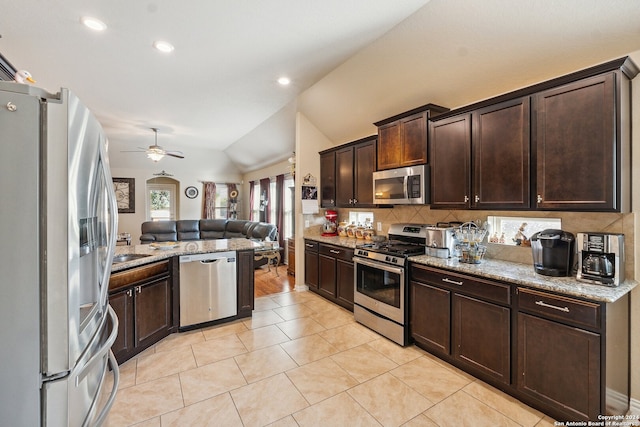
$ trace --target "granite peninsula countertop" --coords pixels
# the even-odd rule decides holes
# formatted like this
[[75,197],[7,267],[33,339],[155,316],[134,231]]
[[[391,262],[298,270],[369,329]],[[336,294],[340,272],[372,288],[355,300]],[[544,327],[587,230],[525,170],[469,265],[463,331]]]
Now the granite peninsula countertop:
[[[580,282],[574,277],[556,277],[546,276],[535,273],[532,265],[492,259],[485,259],[479,264],[470,264],[462,263],[455,259],[445,259],[424,255],[410,256],[409,261],[418,264],[471,275],[549,291],[569,296],[573,296],[595,301],[609,303],[614,302],[631,291],[638,283],[633,280],[625,280],[618,288]],[[352,238],[338,237],[328,237],[313,235],[305,235],[303,238],[353,249],[365,241]]]
[[169,249],[156,249],[147,244],[143,244],[128,246],[116,246],[115,252],[115,256],[128,254],[147,255],[144,257],[129,261],[112,264],[111,272],[115,272],[138,266],[143,265],[177,256],[203,253],[263,249],[264,247],[262,243],[243,238],[234,238],[230,239],[219,239],[176,242],[176,246]]

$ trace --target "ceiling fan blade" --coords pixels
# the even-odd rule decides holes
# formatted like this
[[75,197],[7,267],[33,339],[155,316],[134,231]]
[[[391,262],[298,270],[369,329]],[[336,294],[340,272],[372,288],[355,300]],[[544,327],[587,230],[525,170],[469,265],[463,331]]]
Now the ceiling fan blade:
[[180,152],[165,152],[165,155],[182,159],[184,158],[184,155],[182,153],[178,154]]
[[122,150],[120,152],[128,152],[143,153],[147,151],[145,150]]

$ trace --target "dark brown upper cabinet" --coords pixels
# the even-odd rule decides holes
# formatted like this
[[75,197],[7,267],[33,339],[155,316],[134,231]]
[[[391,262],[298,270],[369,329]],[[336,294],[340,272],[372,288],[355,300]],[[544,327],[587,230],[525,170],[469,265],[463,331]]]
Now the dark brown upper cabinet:
[[430,121],[429,132],[431,175],[431,204],[433,208],[499,210],[526,209],[577,211],[626,212],[630,207],[630,192],[631,167],[630,144],[631,131],[630,100],[631,81],[639,72],[637,66],[626,57],[454,110]]
[[377,170],[382,170],[428,163],[428,148],[427,125],[428,119],[449,110],[443,107],[431,104],[423,106],[375,123],[378,128],[378,139]]
[[336,161],[335,150],[320,153],[320,193],[321,207],[325,208],[336,207],[336,187],[335,183],[336,171]]
[[536,94],[536,153],[537,157],[536,206],[541,209],[560,210],[579,210],[620,211],[629,191],[628,182],[622,182],[623,177],[629,174],[629,140],[621,126],[622,114],[628,114],[627,106],[622,104],[616,90],[616,85],[625,86],[624,81],[616,82],[622,77],[620,73],[611,72],[572,83]]
[[[321,152],[321,169],[322,207],[373,207],[373,173],[376,169],[376,155],[377,149],[376,136],[374,135],[328,150]],[[331,193],[332,197],[324,196]]]
[[463,114],[430,123],[431,161],[431,208],[466,209],[470,207],[470,180],[471,164],[470,160],[471,150],[471,114]]
[[525,97],[481,109],[472,114],[472,195],[471,206],[480,209],[524,209],[530,207],[530,97]]

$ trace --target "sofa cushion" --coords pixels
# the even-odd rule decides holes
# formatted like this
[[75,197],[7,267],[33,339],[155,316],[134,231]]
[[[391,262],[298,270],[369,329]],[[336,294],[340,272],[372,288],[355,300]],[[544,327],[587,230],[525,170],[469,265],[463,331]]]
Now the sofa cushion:
[[177,235],[176,221],[148,221],[143,223],[141,228],[142,234],[140,239],[142,243],[173,241],[178,240]]
[[251,239],[264,240],[268,239],[272,241],[275,241],[277,237],[277,229],[275,225],[268,223],[260,222],[256,223],[249,229],[247,237]]
[[200,231],[199,220],[178,220],[177,223],[177,230],[178,240],[184,241],[189,240],[200,240]]
[[200,231],[200,239],[223,239],[226,227],[227,219],[199,219]]
[[226,226],[224,237],[227,238],[246,238],[245,226],[249,221],[243,220],[228,220]]

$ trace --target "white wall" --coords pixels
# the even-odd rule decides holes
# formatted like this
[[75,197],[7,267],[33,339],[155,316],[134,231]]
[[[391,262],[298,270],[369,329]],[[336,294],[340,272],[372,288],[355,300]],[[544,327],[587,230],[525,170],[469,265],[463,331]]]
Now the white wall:
[[[134,153],[109,153],[112,176],[122,178],[135,178],[135,213],[123,213],[118,216],[119,223],[118,232],[129,232],[132,237],[132,244],[138,244],[142,222],[146,221],[146,181],[155,178],[154,174],[163,171],[172,174],[172,178],[181,184],[178,193],[180,198],[179,202],[180,210],[178,214],[178,219],[201,219],[203,194],[202,181],[225,182],[241,183],[242,177],[235,166],[229,162],[227,156],[223,153],[215,154],[208,150],[185,150],[185,159],[166,158],[155,164],[142,154]],[[185,196],[184,191],[189,185],[197,188],[200,194],[194,199],[190,199]]]
[[312,123],[301,113],[296,114],[296,151],[297,155],[295,187],[295,203],[296,221],[294,236],[295,234],[296,258],[295,269],[296,273],[295,278],[295,287],[302,289],[306,288],[304,281],[304,242],[303,238],[305,230],[305,221],[309,220],[311,224],[317,220],[317,216],[302,214],[301,191],[303,178],[308,174],[310,174],[317,179],[317,185],[320,185],[320,169],[319,152],[332,147],[334,144]]

